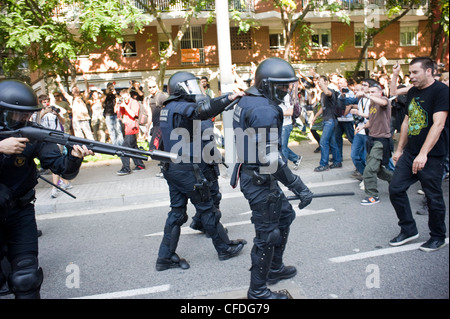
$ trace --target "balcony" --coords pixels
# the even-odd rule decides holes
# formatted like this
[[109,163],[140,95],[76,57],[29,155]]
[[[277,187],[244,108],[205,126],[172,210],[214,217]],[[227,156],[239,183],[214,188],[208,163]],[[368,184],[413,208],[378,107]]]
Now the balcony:
[[[163,12],[186,11],[187,9],[186,5],[181,1],[177,1],[173,4],[170,3],[173,1],[167,0],[156,0],[156,6]],[[254,4],[255,0],[234,0],[230,2],[229,7],[230,10],[235,10],[241,12],[254,12],[254,8],[255,8]],[[137,1],[135,1],[135,5],[138,9],[145,10],[145,7],[140,4],[142,3],[150,8],[150,0],[141,0],[140,3]],[[215,11],[215,4],[211,4],[202,9],[205,11]]]

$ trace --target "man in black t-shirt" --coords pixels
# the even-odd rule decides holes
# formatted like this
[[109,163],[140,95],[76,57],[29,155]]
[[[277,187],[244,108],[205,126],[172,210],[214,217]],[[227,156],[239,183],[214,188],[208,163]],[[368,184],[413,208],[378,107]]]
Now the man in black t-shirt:
[[388,243],[392,246],[399,246],[419,237],[415,221],[412,214],[407,192],[408,187],[419,180],[426,196],[429,209],[429,220],[430,238],[427,242],[420,246],[420,250],[427,251],[434,251],[445,246],[446,230],[445,219],[446,209],[442,189],[442,180],[444,160],[448,152],[448,129],[444,129],[448,123],[447,119],[449,107],[449,91],[447,86],[433,79],[434,62],[428,57],[417,57],[410,62],[409,70],[411,75],[411,81],[414,86],[408,91],[407,100],[408,113],[402,124],[398,146],[393,156],[396,167],[389,187],[390,199],[398,217],[401,230],[400,234]]
[[104,105],[104,112],[105,120],[108,130],[109,135],[111,139],[111,143],[115,145],[122,145],[124,140],[121,123],[117,116],[116,109],[116,96],[117,94],[113,83],[109,82],[107,85],[107,88],[101,100]]

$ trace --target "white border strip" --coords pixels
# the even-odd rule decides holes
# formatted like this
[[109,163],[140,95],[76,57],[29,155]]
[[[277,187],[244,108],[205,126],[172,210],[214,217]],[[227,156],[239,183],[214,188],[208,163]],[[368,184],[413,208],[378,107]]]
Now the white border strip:
[[108,293],[81,297],[75,298],[71,298],[74,299],[112,299],[130,297],[155,293],[167,291],[170,289],[170,285],[166,283],[166,285],[157,286],[137,289]]

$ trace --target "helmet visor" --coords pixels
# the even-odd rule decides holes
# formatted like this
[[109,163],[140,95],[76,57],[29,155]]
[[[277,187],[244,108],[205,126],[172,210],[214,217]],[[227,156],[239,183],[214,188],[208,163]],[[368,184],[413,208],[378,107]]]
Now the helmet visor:
[[14,130],[27,126],[28,123],[30,123],[30,119],[33,113],[32,111],[24,112],[9,110],[4,110],[3,113],[3,125],[7,128],[11,130]]
[[294,81],[296,82],[282,83],[272,83],[271,88],[271,100],[272,100],[280,104],[283,103],[287,105],[289,105],[287,104],[293,105],[296,103],[296,99],[298,99],[298,81]]
[[190,79],[183,82],[179,82],[178,85],[179,87],[185,94],[190,95],[196,95],[203,94],[202,90],[200,88],[200,83],[198,79]]

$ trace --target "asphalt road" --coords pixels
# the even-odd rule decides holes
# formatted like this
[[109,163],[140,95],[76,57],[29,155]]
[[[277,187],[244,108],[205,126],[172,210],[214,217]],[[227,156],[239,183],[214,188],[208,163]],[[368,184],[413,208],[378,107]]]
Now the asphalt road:
[[[116,209],[105,209],[94,212],[80,211],[60,215],[54,214],[38,215],[38,226],[43,232],[43,236],[39,238],[40,250],[39,260],[45,276],[41,291],[42,298],[49,299],[92,298],[163,299],[194,299],[221,298],[237,299],[245,297],[249,282],[250,252],[254,230],[250,222],[249,206],[239,191],[225,190],[223,196],[221,209],[223,213],[222,222],[227,228],[231,239],[244,238],[248,243],[239,256],[226,261],[219,261],[210,239],[204,235],[193,231],[188,227],[190,220],[185,224],[177,251],[192,267],[187,270],[175,269],[159,272],[155,270],[157,254],[168,209],[167,198],[154,198],[143,206],[131,205]],[[313,299],[449,299],[449,245],[437,252],[425,253],[416,248],[428,239],[427,216],[415,215],[420,235],[419,239],[399,248],[393,248],[388,245],[389,240],[398,234],[397,218],[388,198],[387,185],[384,181],[379,182],[381,203],[371,206],[360,206],[359,201],[365,196],[357,181],[350,179],[341,179],[334,181],[313,183],[309,186],[316,193],[336,191],[354,191],[355,196],[314,199],[311,205],[300,212],[296,207],[297,217],[292,226],[285,254],[285,264],[297,266],[298,273],[295,277],[277,284],[272,290],[287,289],[294,298]],[[413,185],[409,191],[413,210],[420,206],[421,195],[417,194],[418,185]],[[446,195],[449,191],[448,180],[442,184]],[[193,216],[193,207],[189,205],[188,214]],[[12,299],[11,294],[0,299]],[[449,222],[447,214],[446,223],[448,228]]]

